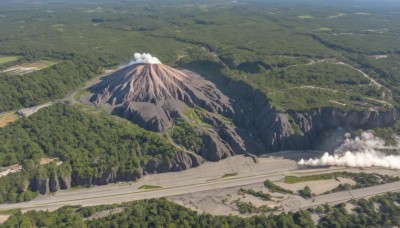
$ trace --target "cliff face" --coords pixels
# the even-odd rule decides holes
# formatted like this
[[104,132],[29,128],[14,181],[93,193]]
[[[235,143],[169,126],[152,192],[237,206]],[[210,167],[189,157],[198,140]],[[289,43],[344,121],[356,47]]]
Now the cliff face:
[[390,111],[372,111],[368,112],[354,111],[345,112],[345,111],[330,107],[294,112],[281,113],[275,110],[271,105],[264,94],[258,91],[255,91],[249,86],[242,83],[232,81],[228,83],[229,88],[235,91],[241,91],[241,96],[246,97],[254,101],[252,105],[245,108],[241,108],[242,115],[235,116],[234,121],[238,126],[241,126],[249,130],[253,136],[261,140],[265,147],[264,153],[275,151],[288,150],[298,150],[313,149],[321,133],[326,130],[332,129],[336,129],[340,127],[351,129],[370,129],[380,127],[387,127],[393,125],[399,117],[399,111],[394,109]]
[[89,187],[95,185],[105,185],[119,181],[135,181],[143,175],[158,173],[182,171],[190,168],[198,166],[205,162],[203,158],[197,155],[183,152],[179,152],[169,162],[163,162],[156,160],[150,160],[141,171],[120,172],[117,168],[112,168],[109,170],[97,175],[82,175],[76,174],[60,176],[60,177],[51,176],[48,178],[34,178],[30,183],[28,188],[32,191],[37,191],[41,194],[46,194],[71,188],[71,186],[78,186]]
[[198,166],[205,162],[205,160],[201,157],[193,153],[178,152],[174,158],[167,162],[164,162],[156,160],[150,160],[146,165],[144,168],[144,174],[148,174],[161,173],[168,172],[172,171],[173,172],[185,170],[194,167]]
[[[320,108],[320,109],[294,113],[291,115],[287,113],[276,113],[267,118],[258,115],[255,120],[261,122],[254,126],[256,135],[265,143],[267,150],[271,151],[288,150],[295,150],[312,149],[322,132],[329,129],[335,129],[341,127],[353,129],[369,129],[379,127],[386,127],[395,123],[399,115],[397,110],[382,112],[377,111],[367,112],[360,112],[356,111],[346,112],[332,108]],[[293,119],[292,123],[289,118]],[[301,131],[300,133],[297,129]]]

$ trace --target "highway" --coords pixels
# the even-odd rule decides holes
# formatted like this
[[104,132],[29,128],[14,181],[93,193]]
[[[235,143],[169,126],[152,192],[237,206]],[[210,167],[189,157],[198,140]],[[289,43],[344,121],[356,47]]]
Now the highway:
[[[103,186],[73,190],[60,191],[54,194],[49,194],[44,196],[40,196],[32,201],[14,204],[0,204],[0,211],[19,208],[25,211],[36,209],[37,210],[53,210],[66,205],[75,205],[90,206],[104,204],[110,204],[136,200],[173,196],[219,189],[249,185],[263,182],[267,179],[274,180],[280,180],[287,175],[301,175],[323,173],[339,171],[362,172],[377,172],[390,175],[400,175],[399,171],[374,168],[360,170],[356,168],[333,167],[329,167],[314,169],[299,169],[296,161],[277,156],[273,156],[266,158],[259,158],[259,163],[254,163],[250,157],[237,156],[213,163],[206,163],[201,166],[184,171],[171,173],[167,173],[145,176],[136,182],[126,183],[116,183]],[[312,200],[294,199],[296,202],[291,201],[282,206],[288,211],[296,210],[311,207],[328,203],[338,203],[354,198],[364,197],[379,194],[390,191],[400,191],[400,182],[399,182],[367,188],[319,196]],[[150,190],[138,189],[144,185],[152,185],[159,186],[162,188]],[[228,177],[223,177],[227,174],[232,174]]]
[[104,204],[110,204],[136,200],[165,197],[184,194],[204,191],[222,188],[226,188],[246,185],[263,182],[267,179],[273,179],[282,178],[284,174],[288,174],[289,172],[284,173],[270,174],[240,178],[235,178],[223,180],[210,181],[205,183],[184,186],[172,187],[149,190],[138,190],[125,184],[121,185],[115,184],[85,189],[66,191],[62,191],[53,195],[42,196],[32,201],[28,202],[13,204],[6,204],[0,205],[0,211],[19,208],[25,211],[36,209],[37,210],[53,210],[66,205],[79,205],[90,206]]

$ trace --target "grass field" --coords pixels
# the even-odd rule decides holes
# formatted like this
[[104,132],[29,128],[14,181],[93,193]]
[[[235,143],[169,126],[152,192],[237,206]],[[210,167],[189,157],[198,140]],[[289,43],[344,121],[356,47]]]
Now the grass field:
[[16,122],[14,121],[18,120],[18,115],[14,112],[6,112],[8,113],[4,113],[0,114],[0,127],[3,127],[9,124],[9,123]]
[[47,67],[49,67],[58,63],[58,62],[55,61],[41,60],[39,61],[38,61],[31,63],[22,64],[21,66],[24,67],[35,67],[39,69],[43,69]]
[[19,57],[13,56],[0,56],[0,64],[6,63],[9,62],[15,61],[19,59]]
[[225,178],[232,177],[237,175],[237,173],[228,173],[223,176],[220,178]]
[[11,209],[9,210],[4,210],[0,211],[0,215],[11,215],[17,212],[19,209]]
[[149,190],[163,188],[161,186],[147,185],[143,185],[138,188],[139,189]]
[[334,175],[330,174],[322,174],[318,175],[302,176],[299,177],[295,176],[286,176],[284,180],[285,183],[289,184],[293,184],[303,182],[314,181],[325,180],[329,180],[334,178]]
[[219,180],[225,178],[233,177],[239,175],[236,173],[228,173],[226,174],[225,174],[222,176],[218,178],[215,178],[207,180],[208,181],[212,181]]

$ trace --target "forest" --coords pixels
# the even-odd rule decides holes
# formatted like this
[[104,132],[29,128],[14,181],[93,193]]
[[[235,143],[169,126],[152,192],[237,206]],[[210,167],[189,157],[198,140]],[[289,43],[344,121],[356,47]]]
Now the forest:
[[[0,70],[18,63],[44,59],[49,59],[63,62],[50,68],[19,77],[0,73],[0,112],[35,105],[49,100],[62,98],[77,87],[103,70],[129,62],[134,52],[148,52],[156,56],[164,63],[177,67],[183,67],[211,75],[210,79],[227,78],[244,82],[265,93],[274,107],[279,110],[304,110],[328,106],[344,109],[384,109],[396,106],[399,99],[398,84],[399,42],[396,37],[400,31],[396,23],[399,19],[397,14],[388,14],[385,9],[365,7],[370,13],[362,13],[344,6],[326,7],[314,5],[312,10],[304,5],[299,5],[295,8],[288,7],[288,3],[275,3],[265,4],[258,2],[234,4],[226,1],[208,2],[186,5],[180,1],[173,1],[168,4],[136,4],[99,2],[95,4],[90,2],[71,3],[67,9],[61,4],[45,4],[40,8],[30,10],[30,4],[17,6],[10,3],[0,10],[2,17],[0,25],[4,33],[0,34],[0,54],[4,56],[20,56],[20,61],[0,64]],[[380,88],[373,85],[357,71],[336,62],[343,62],[363,71],[385,87]],[[337,77],[341,79],[329,80]]]
[[[25,182],[36,177],[43,179],[52,176],[63,176],[73,174],[84,176],[100,176],[103,172],[118,168],[117,174],[126,175],[131,175],[136,178],[141,177],[144,167],[149,160],[154,159],[164,162],[169,161],[179,149],[172,145],[164,138],[158,134],[144,130],[135,125],[117,117],[110,117],[102,114],[83,111],[76,107],[58,104],[40,111],[29,118],[24,118],[10,125],[0,129],[0,137],[2,141],[0,148],[0,166],[7,166],[17,164],[23,165],[23,171],[0,178],[0,203],[7,202],[18,202],[33,199],[29,190],[27,197]],[[64,162],[58,168],[54,162],[43,166],[38,164],[39,160],[44,157],[57,158]]]

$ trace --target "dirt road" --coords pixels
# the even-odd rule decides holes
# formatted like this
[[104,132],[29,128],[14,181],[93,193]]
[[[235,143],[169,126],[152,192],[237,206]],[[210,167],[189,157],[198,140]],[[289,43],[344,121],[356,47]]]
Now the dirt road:
[[305,209],[318,206],[327,204],[332,205],[338,204],[344,202],[346,202],[352,199],[358,199],[383,194],[389,192],[400,192],[400,182],[394,182],[392,183],[386,184],[370,187],[352,190],[323,195],[317,196],[312,199],[306,200],[299,200],[293,201],[284,205],[285,211],[296,211],[301,209]]

